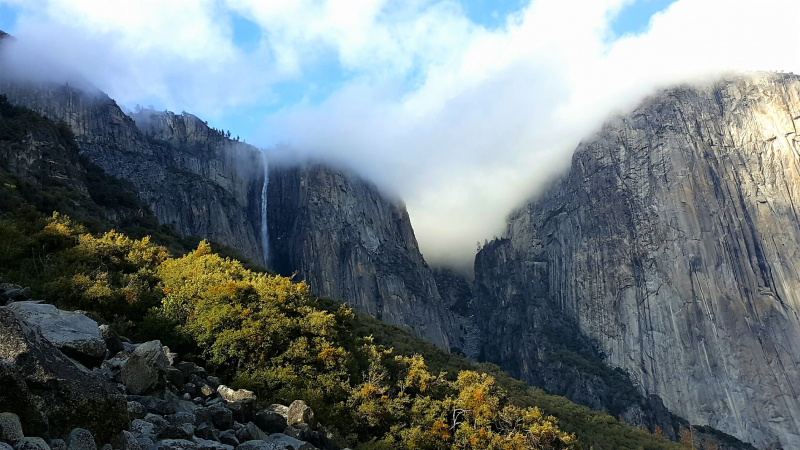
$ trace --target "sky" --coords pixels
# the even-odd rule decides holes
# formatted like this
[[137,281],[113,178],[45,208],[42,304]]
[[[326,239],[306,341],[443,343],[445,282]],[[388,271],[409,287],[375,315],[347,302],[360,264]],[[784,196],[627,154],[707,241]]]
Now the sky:
[[430,263],[465,267],[471,265],[477,243],[503,234],[508,213],[539,193],[567,168],[577,143],[591,136],[611,114],[625,113],[653,91],[678,83],[700,83],[729,71],[776,70],[800,72],[800,59],[791,57],[797,48],[796,18],[800,10],[798,0],[369,0],[126,0],[0,0],[0,28],[19,38],[7,56],[30,72],[55,77],[75,72],[131,110],[137,104],[179,112],[189,111],[265,150],[272,158],[321,159],[348,167],[406,203],[422,252]]

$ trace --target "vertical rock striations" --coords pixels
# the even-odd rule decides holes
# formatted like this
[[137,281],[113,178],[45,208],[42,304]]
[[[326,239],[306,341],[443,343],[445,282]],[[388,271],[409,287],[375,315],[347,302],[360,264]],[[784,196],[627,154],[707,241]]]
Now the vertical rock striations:
[[124,113],[112,99],[100,92],[87,92],[65,85],[0,82],[0,93],[6,94],[11,102],[35,110],[53,121],[67,123],[74,133],[82,154],[110,174],[133,183],[141,198],[153,211],[161,223],[172,224],[180,234],[201,236],[235,248],[251,259],[261,261],[263,257],[259,231],[261,191],[264,173],[260,151],[251,146],[230,140],[191,114],[176,115],[172,113],[143,110],[134,115],[136,121]]
[[445,349],[464,346],[463,321],[443,305],[433,274],[419,251],[406,209],[402,202],[386,198],[371,184],[353,175],[318,165],[270,168],[268,220],[272,268],[288,276],[295,273],[320,295],[345,301],[357,310],[387,322],[410,327],[420,336]]
[[797,128],[800,117],[800,77],[781,74],[735,76],[715,84],[669,89],[647,100],[631,114],[608,121],[596,136],[577,147],[570,172],[540,198],[511,215],[506,239],[485,247],[476,260],[476,306],[506,328],[504,333],[489,334],[488,346],[502,363],[522,373],[537,365],[535,328],[548,325],[541,304],[576,324],[579,330],[598,342],[607,362],[628,372],[644,393],[660,395],[668,408],[694,423],[710,425],[762,447],[800,447],[800,318],[800,219],[800,139]]

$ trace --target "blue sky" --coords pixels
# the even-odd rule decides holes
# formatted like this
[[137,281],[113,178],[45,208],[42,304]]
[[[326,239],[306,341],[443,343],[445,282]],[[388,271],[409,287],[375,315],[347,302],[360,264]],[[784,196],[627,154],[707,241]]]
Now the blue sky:
[[[314,104],[321,102],[347,82],[349,75],[338,62],[335,54],[331,54],[315,64],[307,67],[301,78],[274,85],[272,90],[277,101],[244,110],[231,112],[216,120],[212,120],[212,124],[220,128],[234,130],[244,136],[252,135],[261,124],[260,118],[302,101]],[[466,16],[473,22],[489,29],[495,29],[504,26],[508,15],[518,12],[529,4],[529,0],[461,0],[461,5]],[[655,14],[666,9],[674,0],[637,0],[623,8],[611,23],[611,33],[618,37],[630,33],[640,33],[646,30],[651,17]],[[230,18],[233,28],[233,43],[246,52],[254,52],[263,36],[257,24],[236,13],[232,13]]]
[[[344,85],[352,76],[342,68],[335,53],[331,52],[304,68],[303,74],[293,79],[277,83],[271,86],[271,100],[263,104],[228,111],[223,116],[210,118],[211,125],[228,130],[245,137],[252,135],[261,124],[261,119],[265,116],[302,101],[308,104],[318,104]],[[461,0],[460,4],[467,18],[474,23],[490,29],[496,29],[504,26],[508,15],[518,12],[529,4],[529,0]],[[614,36],[621,36],[627,33],[638,33],[645,30],[652,15],[667,8],[674,0],[637,0],[625,6],[612,22],[611,27]],[[264,35],[258,24],[235,12],[230,12],[228,18],[233,32],[232,42],[243,51],[251,54],[256,52]],[[0,29],[13,34],[16,30],[20,7],[0,2]],[[158,100],[143,98],[141,104],[158,103]],[[155,104],[156,108],[160,109],[165,105]]]

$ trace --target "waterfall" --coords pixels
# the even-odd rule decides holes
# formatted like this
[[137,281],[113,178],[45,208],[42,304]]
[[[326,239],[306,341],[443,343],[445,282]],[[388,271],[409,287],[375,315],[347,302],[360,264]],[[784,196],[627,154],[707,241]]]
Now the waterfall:
[[264,170],[264,179],[262,188],[261,211],[262,215],[261,226],[261,234],[262,248],[265,266],[269,267],[269,245],[267,221],[267,191],[269,179],[269,174],[268,161],[265,152],[262,152],[263,157],[262,158]]

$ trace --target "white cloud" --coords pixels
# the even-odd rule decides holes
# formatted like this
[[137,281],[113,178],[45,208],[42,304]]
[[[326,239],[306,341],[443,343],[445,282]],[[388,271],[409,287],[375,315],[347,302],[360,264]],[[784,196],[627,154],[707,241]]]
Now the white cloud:
[[[762,0],[756,4],[742,1],[680,0],[653,18],[647,31],[613,40],[608,27],[612,17],[631,0],[538,0],[507,18],[504,26],[491,30],[471,23],[455,1],[413,0],[160,1],[118,2],[52,0],[13,0],[24,9],[16,34],[31,49],[48,53],[63,66],[76,68],[109,94],[126,104],[151,102],[213,118],[276,100],[269,90],[279,81],[299,79],[323,56],[334,53],[351,80],[319,105],[300,101],[264,118],[263,135],[247,137],[263,145],[289,141],[299,153],[324,157],[352,166],[386,189],[400,194],[406,201],[425,256],[433,262],[470,262],[476,242],[502,233],[506,214],[567,166],[576,144],[596,129],[610,112],[626,109],[657,87],[731,69],[800,71],[800,61],[791,57],[797,43],[795,19],[800,8],[796,0]],[[263,39],[258,50],[248,55],[234,45],[228,17],[231,10],[261,25]]]

